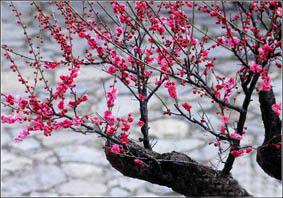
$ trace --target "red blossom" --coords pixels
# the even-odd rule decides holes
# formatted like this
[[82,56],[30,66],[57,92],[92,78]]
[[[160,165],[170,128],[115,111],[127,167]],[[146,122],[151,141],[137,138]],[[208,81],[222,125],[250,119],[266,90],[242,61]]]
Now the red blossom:
[[262,66],[260,65],[258,65],[254,62],[250,68],[251,71],[255,73],[261,73],[262,69]]
[[59,65],[60,67],[60,63],[56,62],[45,62],[45,67],[48,69],[54,69],[58,67]]
[[139,120],[137,124],[138,126],[142,127],[144,125],[144,121],[140,120]]
[[145,169],[145,165],[144,162],[139,159],[134,159],[134,161],[139,167],[143,169],[144,167]]
[[117,144],[113,144],[111,147],[110,151],[115,154],[120,154],[121,152],[120,146]]
[[128,134],[124,133],[121,133],[120,138],[121,144],[127,144],[129,142],[128,139]]
[[108,91],[106,95],[107,99],[107,107],[113,107],[115,105],[117,98],[118,90],[115,88],[113,86],[109,92]]
[[190,112],[192,107],[188,102],[183,102],[182,105],[186,110]]
[[14,105],[15,101],[14,95],[13,97],[11,94],[7,95],[5,98],[5,102],[6,102],[10,105]]
[[280,116],[282,108],[280,104],[273,104],[272,107],[272,109],[276,116]]
[[229,121],[229,117],[224,115],[222,116],[221,117],[221,121],[224,123],[228,123]]
[[18,102],[18,106],[22,109],[25,109],[28,104],[28,101],[27,100],[23,98],[19,98]]
[[241,140],[242,139],[242,135],[241,135],[236,132],[232,132],[234,133],[230,133],[230,137],[237,140]]
[[238,157],[244,154],[244,151],[242,150],[232,150],[231,153],[234,157]]
[[140,94],[138,94],[138,96],[139,100],[144,101],[146,98],[144,95]]

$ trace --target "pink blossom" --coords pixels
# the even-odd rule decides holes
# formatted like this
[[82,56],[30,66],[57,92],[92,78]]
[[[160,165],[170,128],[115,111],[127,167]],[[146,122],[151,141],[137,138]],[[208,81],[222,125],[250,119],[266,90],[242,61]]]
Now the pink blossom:
[[71,101],[68,102],[68,106],[72,108],[75,108],[77,106],[76,102],[71,100]]
[[153,38],[149,37],[148,40],[149,43],[153,43],[154,42]]
[[22,98],[21,97],[18,101],[18,105],[21,109],[25,109],[28,104],[28,101],[26,99]]
[[131,124],[126,121],[127,120],[122,120],[122,124],[121,122],[122,125],[121,130],[123,131],[127,131],[131,128]]
[[135,60],[131,55],[130,57],[129,55],[128,60],[130,63],[134,63],[135,61]]
[[220,37],[218,37],[216,41],[220,44],[224,45],[225,43],[226,45],[226,40],[224,36]]
[[269,4],[273,6],[275,6],[280,2],[276,1],[270,1]]
[[129,113],[128,116],[128,122],[132,123],[134,120],[134,118],[133,118],[131,113]]
[[121,144],[127,144],[129,142],[128,139],[128,134],[124,133],[121,133],[120,138]]
[[170,72],[170,69],[169,69],[167,60],[164,58],[160,61],[161,70],[165,72]]
[[232,150],[231,153],[233,156],[238,157],[244,154],[248,154],[248,153],[252,152],[253,148],[252,147],[248,147],[240,150]]
[[232,39],[231,37],[228,43],[228,44],[230,47],[234,47],[234,46],[239,44],[239,39],[236,37],[232,37]]
[[51,127],[51,122],[48,122],[47,125],[45,125],[43,129],[45,137],[46,136],[51,136],[51,134],[53,130],[52,125]]
[[234,157],[238,157],[244,154],[244,151],[242,150],[232,150],[231,153]]
[[78,98],[79,102],[79,103],[88,101],[89,99],[88,95],[83,95],[82,97]]
[[177,93],[176,86],[174,82],[169,82],[169,81],[165,83],[164,86],[164,87],[168,89],[169,96],[174,99],[178,98],[177,97]]
[[266,44],[264,44],[263,48],[268,54],[268,52],[272,52],[273,50],[273,49],[270,45]]
[[63,108],[64,110],[64,100],[62,100],[58,103],[57,107],[62,110]]
[[190,111],[192,107],[188,102],[183,102],[182,105],[186,110],[190,112]]
[[88,41],[88,44],[91,49],[95,49],[97,44],[95,37],[90,37]]
[[108,136],[109,135],[114,135],[112,134],[116,133],[117,130],[118,129],[113,126],[109,127],[108,127],[106,132]]
[[149,56],[154,54],[152,52],[151,49],[147,49],[145,50],[146,54],[147,55]]
[[8,116],[4,114],[1,115],[1,120],[3,124],[5,123],[12,124],[16,122],[16,121],[15,117],[11,116]]
[[7,95],[5,98],[5,102],[6,102],[10,105],[14,105],[15,99],[11,94]]
[[214,62],[212,61],[208,61],[205,66],[206,67],[210,69],[212,69],[214,66]]
[[242,138],[243,137],[239,134],[235,132],[234,132],[230,134],[230,137],[237,140],[241,140]]
[[138,126],[142,127],[144,125],[144,121],[140,120],[139,120],[137,124]]
[[45,62],[45,67],[48,69],[54,69],[60,65],[60,63],[56,62]]
[[118,37],[123,33],[123,29],[120,27],[116,27],[115,32],[115,33]]
[[282,7],[278,7],[276,12],[279,17],[282,17]]
[[185,2],[186,4],[189,8],[193,7],[193,3],[188,1]]
[[134,50],[137,54],[141,55],[142,53],[142,49],[135,47]]
[[273,104],[272,107],[272,109],[276,116],[280,116],[281,112],[282,109],[280,104]]
[[95,117],[90,117],[90,120],[94,123],[100,125],[101,121],[100,120],[97,116],[93,116]]
[[19,113],[16,113],[14,117],[18,123],[22,124],[24,121],[24,120]]
[[234,77],[230,77],[227,83],[231,86],[235,85],[236,83],[236,79]]
[[86,38],[91,34],[84,32],[80,32],[79,35],[80,38]]
[[104,39],[108,41],[109,41],[111,37],[109,33],[108,32],[104,32],[103,35]]
[[220,128],[221,133],[225,133],[226,128],[225,125],[221,125]]
[[120,13],[120,14],[124,12],[126,8],[126,5],[122,3],[119,3],[114,1],[110,3],[112,4],[114,13]]
[[81,118],[77,116],[73,118],[73,125],[75,126],[79,126],[84,123],[84,120]]
[[140,168],[144,168],[145,166],[144,162],[139,159],[134,159],[134,161]]
[[17,143],[22,141],[29,135],[29,131],[26,129],[25,129],[17,136],[19,137],[15,138],[15,140]]
[[106,95],[107,101],[107,107],[113,107],[115,105],[117,98],[118,90],[115,88],[113,86],[109,92],[108,91]]
[[268,76],[262,76],[261,85],[262,91],[270,91],[271,89],[271,78]]
[[103,118],[106,120],[109,125],[114,125],[114,123],[115,119],[114,121],[114,116],[113,116],[111,111],[107,110],[104,112],[104,114]]
[[144,73],[145,76],[147,77],[151,76],[151,75],[153,72],[149,70],[145,70]]
[[168,91],[171,98],[176,99],[177,97],[177,93],[175,84],[172,84],[174,85],[170,85],[168,88]]
[[117,144],[113,144],[110,150],[111,152],[116,154],[120,154],[121,152],[120,146]]
[[109,74],[115,74],[116,72],[116,68],[114,66],[110,66],[107,71],[108,71]]
[[265,51],[261,48],[258,48],[258,53],[259,51],[260,55],[265,56],[266,55]]
[[214,91],[215,96],[218,98],[222,97],[221,96],[221,92],[219,91]]
[[[225,103],[229,103],[230,101],[230,97],[226,96],[225,98],[224,96],[224,101]],[[232,93],[230,90],[229,94],[229,96],[231,92]]]
[[217,85],[214,87],[218,90],[223,88],[223,85],[217,84]]
[[66,119],[64,120],[60,123],[63,128],[68,128],[74,124],[70,121],[71,120]]
[[96,50],[99,56],[103,56],[104,48],[102,46],[98,46]]
[[253,148],[252,150],[252,147],[248,147],[244,149],[243,148],[243,152],[248,154],[248,153],[252,152]]
[[140,94],[138,94],[138,96],[139,100],[144,101],[146,98],[144,95]]
[[254,61],[253,64],[250,68],[251,71],[255,73],[261,73],[262,69],[262,66],[261,65],[257,65]]
[[200,52],[202,55],[203,56],[207,57],[206,56],[210,53],[206,50],[201,50],[201,52]]
[[224,115],[222,116],[221,117],[221,121],[224,123],[228,123],[229,121],[229,117]]

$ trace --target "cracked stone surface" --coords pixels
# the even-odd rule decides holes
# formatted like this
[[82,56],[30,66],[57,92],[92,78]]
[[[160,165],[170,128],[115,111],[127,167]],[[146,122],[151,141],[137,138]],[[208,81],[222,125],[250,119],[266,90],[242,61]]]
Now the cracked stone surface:
[[[83,135],[68,131],[60,131],[55,133],[50,137],[45,137],[40,133],[33,134],[22,143],[16,144],[13,140],[21,130],[20,126],[12,126],[4,125],[1,131],[1,146],[2,150],[1,165],[1,193],[3,197],[20,196],[42,197],[73,196],[116,196],[120,197],[131,196],[153,197],[158,196],[181,196],[169,188],[130,178],[125,177],[110,166],[107,161],[103,152],[103,140],[95,135]],[[159,120],[154,114],[151,124],[152,137],[156,142],[154,150],[161,152],[169,152],[173,150],[187,153],[191,157],[204,163],[217,166],[217,149],[207,143],[212,139],[208,135],[198,130],[198,128],[175,119]],[[256,196],[280,196],[282,192],[281,184],[268,176],[262,171],[255,161],[255,152],[249,155],[241,157],[236,160],[232,174],[250,193]],[[13,47],[25,49],[24,40],[21,34],[22,30],[15,25],[13,16],[8,8],[7,3],[3,3],[3,22],[2,27],[3,35],[2,42],[8,44]],[[248,116],[248,133],[243,141],[250,142],[257,146],[261,144],[263,139],[263,129],[258,110],[258,103],[255,101]],[[3,61],[1,84],[4,92],[10,92],[20,94],[24,92],[16,82],[16,77],[8,69],[9,63]],[[94,93],[103,94],[103,90],[98,90],[99,84],[92,81],[93,77],[92,73],[97,71],[92,68],[83,68],[79,86],[82,90],[86,87],[91,87]],[[124,112],[132,110],[136,104],[132,98],[124,95],[120,104]],[[282,94],[280,87],[282,82],[279,74],[273,74],[275,92],[280,96]],[[45,57],[53,57],[54,45],[46,45],[41,48]],[[232,71],[227,69],[227,64],[237,66],[233,60],[229,59],[221,62],[222,73],[226,74]],[[48,73],[48,79],[56,81],[59,74],[63,72],[62,70],[54,73]],[[197,22],[206,25],[214,31],[219,31],[207,23],[206,18],[200,17]],[[193,95],[190,99],[192,105],[197,105],[201,100]],[[28,10],[28,3],[14,3],[23,10]],[[210,112],[213,105],[204,101],[203,106],[206,111]],[[86,107],[86,110],[99,110],[103,107],[97,106]],[[219,50],[214,55],[221,58],[226,52]],[[159,106],[152,102],[151,109],[161,110]],[[131,135],[134,138],[139,137],[140,133],[134,130]],[[98,77],[105,78],[104,73],[97,73]],[[22,67],[27,76],[31,71]],[[211,121],[216,123],[220,122],[216,119]]]

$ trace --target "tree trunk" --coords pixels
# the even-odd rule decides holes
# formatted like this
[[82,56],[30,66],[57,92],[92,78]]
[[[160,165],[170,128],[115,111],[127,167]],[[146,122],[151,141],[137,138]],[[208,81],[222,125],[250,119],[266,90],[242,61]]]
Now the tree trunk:
[[279,180],[282,180],[281,173],[281,147],[277,148],[276,145],[278,146],[281,142],[281,121],[278,116],[274,113],[272,109],[272,105],[276,103],[274,94],[272,90],[265,92],[260,91],[259,96],[260,107],[262,114],[262,119],[264,124],[265,130],[265,138],[263,144],[257,150],[257,162],[266,173],[271,176]]
[[[215,170],[207,166],[201,165],[186,155],[182,153],[175,152],[160,154],[142,147],[132,142],[127,145],[127,153],[121,154],[117,154],[111,153],[106,150],[105,151],[107,159],[113,167],[126,176],[143,180],[156,184],[166,186],[173,189],[174,191],[187,196],[203,196],[207,195],[230,196],[249,196],[248,192],[239,185],[238,182],[229,175],[222,175],[220,171]],[[134,161],[135,159],[139,159],[144,162],[144,167],[137,165]],[[110,145],[109,140],[106,144],[106,149]]]

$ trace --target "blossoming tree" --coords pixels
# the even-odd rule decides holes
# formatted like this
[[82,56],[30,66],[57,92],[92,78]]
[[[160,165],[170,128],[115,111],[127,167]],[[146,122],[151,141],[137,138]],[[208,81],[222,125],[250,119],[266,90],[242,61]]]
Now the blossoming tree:
[[[83,10],[79,10],[68,1],[49,2],[57,8],[57,12],[50,10],[43,10],[37,2],[30,3],[37,11],[36,17],[41,32],[49,34],[60,47],[61,60],[46,60],[40,53],[40,47],[35,46],[34,39],[29,36],[26,25],[22,21],[22,15],[12,2],[10,6],[24,32],[29,49],[29,55],[20,54],[5,44],[2,47],[4,56],[11,62],[11,69],[18,77],[19,84],[25,88],[25,95],[18,97],[11,93],[2,93],[1,103],[3,107],[9,109],[9,113],[1,116],[2,123],[9,124],[19,123],[25,126],[24,130],[15,138],[15,142],[21,142],[35,131],[41,131],[46,136],[51,136],[53,132],[67,129],[84,134],[93,133],[105,138],[105,152],[107,159],[112,166],[126,176],[144,180],[169,187],[175,191],[185,195],[248,195],[247,191],[241,187],[230,174],[234,161],[239,157],[256,150],[257,154],[257,161],[264,171],[272,177],[281,180],[281,104],[275,102],[270,72],[279,72],[282,66],[281,43],[282,4],[275,1],[247,2],[234,2],[235,11],[227,13],[226,2],[209,3],[205,2],[152,2],[116,2],[106,3],[82,1]],[[181,117],[189,123],[197,126],[215,138],[215,145],[219,151],[219,155],[223,163],[223,169],[219,170],[200,164],[184,154],[176,152],[160,154],[154,151],[150,138],[149,111],[148,105],[152,99],[157,99],[164,108],[164,117],[169,116]],[[102,112],[83,112],[79,110],[82,104],[89,102],[89,98],[86,93],[78,95],[76,80],[80,74],[80,69],[86,65],[96,67],[112,76],[111,86],[105,89],[105,104],[106,110]],[[256,95],[258,95],[266,137],[261,147],[256,148],[252,145],[241,145],[241,140],[248,131],[246,124],[249,107]],[[124,85],[139,106],[139,115],[137,116],[128,111],[128,117],[122,117],[113,111],[118,99],[118,84]],[[210,55],[221,48],[228,51],[238,60],[238,72],[223,76],[217,72],[217,60]],[[197,107],[192,105],[189,100],[178,93],[180,89],[190,90],[187,94],[205,98],[213,104],[215,111],[213,116],[221,120],[221,126],[215,125],[205,111],[199,114],[194,113]],[[216,36],[199,28],[195,21],[195,11],[206,13],[208,19],[224,31]],[[53,70],[59,67],[69,68],[67,72],[59,77],[55,87],[51,87],[45,75],[45,70]],[[24,60],[26,65],[34,69],[34,80],[26,80],[14,60],[14,56],[19,56]],[[76,55],[73,50],[75,40],[86,42],[88,47],[83,56]],[[134,126],[140,128],[141,139],[136,140],[127,137]],[[158,93],[161,90],[165,90],[172,105],[168,105]],[[113,25],[109,25],[102,20],[97,8],[106,15]],[[37,92],[39,83],[44,85],[44,96],[39,96]],[[104,6],[111,3],[111,10]],[[42,37],[38,36],[39,41],[43,42]],[[64,19],[59,22],[58,17]]]

